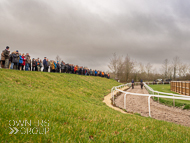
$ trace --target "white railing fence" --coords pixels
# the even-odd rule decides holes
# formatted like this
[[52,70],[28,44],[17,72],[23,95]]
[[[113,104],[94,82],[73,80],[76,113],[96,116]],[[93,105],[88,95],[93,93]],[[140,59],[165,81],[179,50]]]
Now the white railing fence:
[[[115,96],[114,92],[118,92],[116,91],[123,93],[124,95],[124,109],[126,109],[126,95],[130,95],[143,96],[148,97],[148,101],[149,115],[151,118],[150,102],[150,98],[153,97],[157,97],[158,99],[161,98],[173,99],[174,105],[175,107],[175,99],[182,100],[186,100],[190,101],[190,96],[182,95],[174,94],[170,93],[166,93],[157,91],[155,91],[145,83],[143,81],[144,86],[149,93],[150,94],[143,94],[137,93],[133,93],[121,90],[121,88],[128,86],[129,88],[131,85],[131,83],[123,84],[125,85],[116,86],[111,89],[112,95],[112,100],[114,105],[115,103]],[[156,92],[157,94],[157,95],[155,94]],[[161,94],[163,95],[160,95]]]

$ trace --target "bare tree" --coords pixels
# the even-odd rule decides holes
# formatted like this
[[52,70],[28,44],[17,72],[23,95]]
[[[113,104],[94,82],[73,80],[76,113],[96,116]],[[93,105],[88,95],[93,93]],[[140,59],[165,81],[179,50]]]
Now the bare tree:
[[110,58],[110,62],[108,66],[109,68],[113,73],[116,78],[118,71],[118,57],[115,52],[114,54],[113,52],[113,55],[111,59]]
[[179,76],[180,77],[185,77],[188,72],[189,66],[186,64],[184,64],[180,63],[178,67],[179,69],[179,74],[178,72]]
[[169,65],[168,70],[168,75],[169,79],[172,79],[173,66],[171,65]]
[[179,67],[180,60],[178,56],[175,56],[173,59],[173,64],[174,74],[173,78],[176,79],[176,74],[178,70],[178,65]]
[[152,67],[153,66],[149,63],[147,63],[146,68],[147,74],[149,79],[149,75],[151,71]]
[[124,71],[123,73],[124,69],[124,64],[123,57],[121,56],[118,57],[117,70],[117,75],[118,79],[123,80],[123,75]]
[[61,61],[61,59],[58,54],[55,59],[57,63],[57,60],[60,64]]
[[144,66],[140,61],[139,65],[140,71],[141,74],[145,72]]
[[134,63],[130,58],[128,55],[125,57],[124,64],[124,71],[125,77],[125,81],[129,81],[130,76],[134,69]]
[[169,60],[167,59],[165,59],[162,66],[164,73],[164,78],[167,79],[168,77],[168,72],[169,64]]

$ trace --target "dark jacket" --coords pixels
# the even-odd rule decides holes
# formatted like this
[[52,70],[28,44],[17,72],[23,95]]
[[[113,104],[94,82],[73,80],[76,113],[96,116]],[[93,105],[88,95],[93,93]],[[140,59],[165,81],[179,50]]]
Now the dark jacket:
[[18,59],[18,55],[14,53],[12,55],[12,62],[14,63],[18,63],[19,62]]
[[9,56],[9,60],[12,64],[12,54],[10,54]]
[[66,70],[70,69],[69,68],[69,65],[67,63],[65,66]]
[[44,68],[45,67],[47,66],[47,62],[45,58],[43,61]]
[[60,70],[60,64],[57,63],[57,70]]
[[5,49],[4,51],[4,55],[5,59],[9,59],[9,56],[10,52],[9,51]]
[[35,67],[36,65],[36,61],[34,60],[32,60],[32,66]]

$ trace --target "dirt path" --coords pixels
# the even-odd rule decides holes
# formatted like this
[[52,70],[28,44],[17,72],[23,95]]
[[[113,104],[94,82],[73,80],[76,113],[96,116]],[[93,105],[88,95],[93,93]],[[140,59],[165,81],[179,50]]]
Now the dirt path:
[[[174,107],[169,107],[162,104],[160,104],[156,102],[151,99],[150,104],[151,114],[152,118],[159,119],[157,120],[162,120],[172,122],[183,125],[188,126],[190,126],[190,111],[186,110],[184,110]],[[138,113],[142,116],[148,117],[149,116],[148,103],[148,97],[139,96],[133,95],[127,95],[126,98],[126,110],[129,112]],[[116,106],[121,107],[119,108],[124,108],[124,94],[120,94],[122,95],[118,96],[116,100],[115,99]],[[128,90],[129,92],[138,93],[148,94],[149,93],[145,90],[147,89],[140,89],[140,86],[135,86],[135,88],[134,89],[130,89]]]
[[[109,93],[106,97],[105,95],[103,102],[107,104],[106,105],[110,107],[115,110],[125,114],[128,112],[125,112],[121,109],[120,109],[117,107],[112,106],[111,102],[112,94],[111,92],[110,95]],[[125,90],[129,88],[130,87],[125,87],[120,90]],[[116,94],[116,92],[113,93]]]

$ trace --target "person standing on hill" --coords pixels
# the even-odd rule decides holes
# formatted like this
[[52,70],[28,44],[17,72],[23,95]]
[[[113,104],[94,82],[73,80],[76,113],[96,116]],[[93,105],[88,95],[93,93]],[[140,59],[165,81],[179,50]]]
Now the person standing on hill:
[[10,53],[8,45],[4,51],[5,63],[5,68],[8,69],[9,67],[9,57]]
[[13,69],[17,70],[18,69],[17,64],[19,61],[18,60],[18,56],[17,52],[14,52],[12,55],[12,62],[14,63],[13,68]]
[[46,72],[47,68],[47,61],[45,56],[43,62],[44,70],[42,71]]
[[25,71],[28,71],[30,60],[30,58],[29,53],[26,53],[25,59],[26,58]]
[[19,58],[20,60],[19,52],[20,51],[16,50],[16,54],[18,58],[17,62],[17,66],[16,67],[18,71],[19,69]]
[[19,64],[18,68],[20,71],[22,66],[23,60],[21,53],[19,55]]
[[23,52],[22,57],[23,61],[22,66],[22,70],[24,70],[25,63],[26,61],[25,54]]
[[31,64],[32,64],[31,57],[29,60],[29,70],[32,71]]
[[14,64],[12,60],[12,56],[14,52],[12,52],[9,56],[9,64],[11,64],[10,67],[10,69],[13,69]]
[[35,70],[36,63],[34,57],[32,60],[32,71],[36,71]]
[[4,49],[1,54],[1,68],[5,68],[5,60]]
[[98,73],[96,69],[95,71],[95,75],[96,77]]
[[46,71],[47,73],[50,65],[50,63],[46,57],[47,68],[46,66]]
[[55,71],[59,73],[60,71],[60,65],[58,61],[57,62],[57,71]]
[[54,60],[54,72],[56,72],[57,68],[56,62]]

